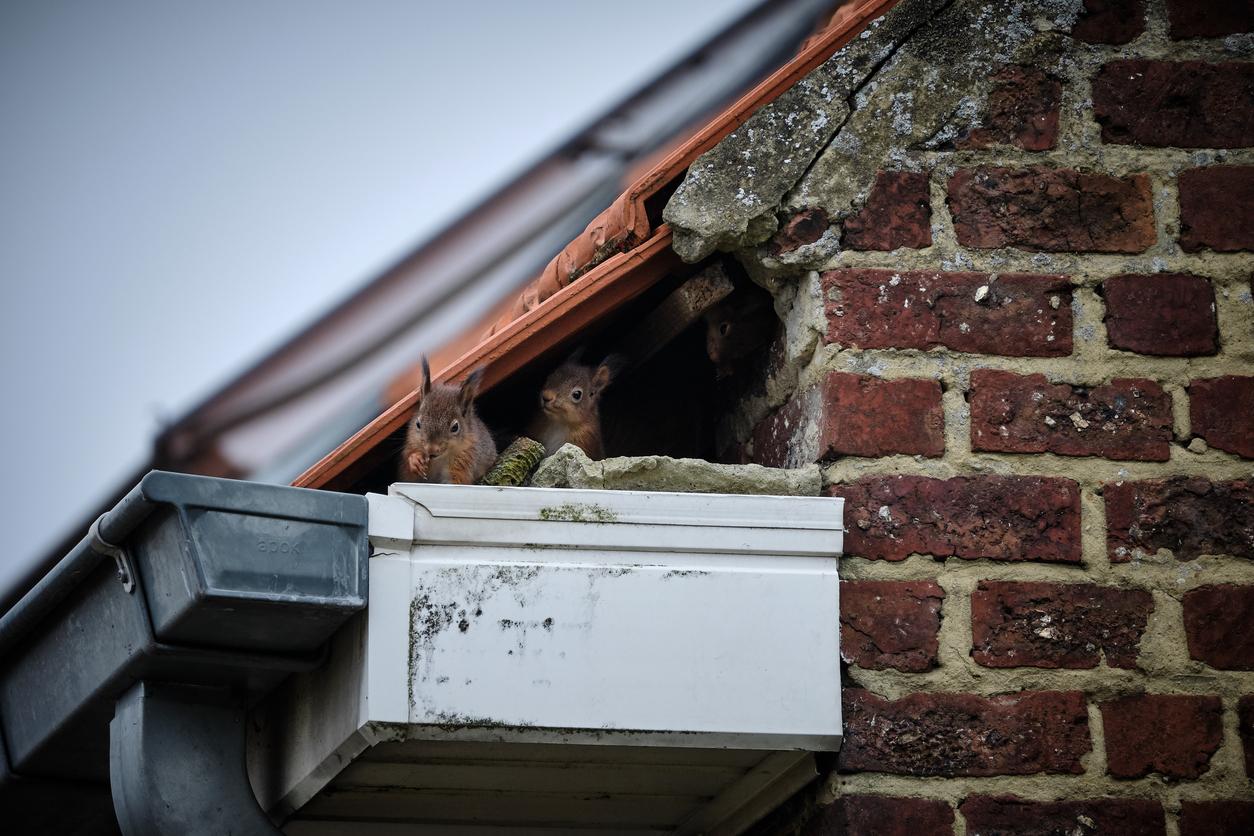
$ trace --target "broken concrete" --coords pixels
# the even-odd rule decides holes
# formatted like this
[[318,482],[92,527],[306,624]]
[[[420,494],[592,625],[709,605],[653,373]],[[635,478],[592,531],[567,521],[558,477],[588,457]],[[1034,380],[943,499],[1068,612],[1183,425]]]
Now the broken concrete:
[[752,465],[735,465],[717,464],[698,459],[675,459],[663,456],[623,457],[592,461],[577,446],[566,444],[542,462],[532,478],[531,486],[538,487],[714,493],[813,496],[819,495],[822,481],[819,466],[812,464],[806,467],[788,470]]

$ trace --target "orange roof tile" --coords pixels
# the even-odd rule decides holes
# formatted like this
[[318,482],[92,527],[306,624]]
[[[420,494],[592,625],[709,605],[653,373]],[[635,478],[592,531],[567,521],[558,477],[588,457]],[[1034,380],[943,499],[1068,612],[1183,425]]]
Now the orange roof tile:
[[[457,380],[478,365],[487,367],[482,389],[486,391],[550,349],[575,338],[603,316],[643,292],[681,264],[671,249],[670,229],[664,224],[652,228],[646,203],[680,177],[695,160],[859,34],[873,20],[887,12],[898,0],[855,0],[839,8],[825,29],[807,41],[798,55],[652,166],[543,269],[475,346],[452,362],[433,362],[434,378],[444,381]],[[404,425],[420,397],[415,389],[295,480],[293,484],[305,487],[347,487],[369,453]]]

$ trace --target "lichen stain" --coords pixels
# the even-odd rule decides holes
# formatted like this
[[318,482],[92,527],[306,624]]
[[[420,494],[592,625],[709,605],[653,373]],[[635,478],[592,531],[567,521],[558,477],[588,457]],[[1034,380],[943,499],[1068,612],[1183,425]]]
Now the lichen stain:
[[558,506],[553,506],[540,509],[539,518],[546,521],[558,521],[596,523],[613,523],[618,521],[617,515],[610,509],[591,503],[569,503]]

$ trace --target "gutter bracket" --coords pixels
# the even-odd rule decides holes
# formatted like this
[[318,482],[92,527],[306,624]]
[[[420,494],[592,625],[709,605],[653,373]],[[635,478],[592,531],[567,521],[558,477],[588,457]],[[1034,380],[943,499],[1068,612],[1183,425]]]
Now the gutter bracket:
[[169,833],[184,836],[282,836],[258,804],[249,782],[246,765],[246,714],[244,704],[229,689],[139,681],[118,699],[110,728],[109,768],[111,789],[117,821],[124,836],[162,836]]
[[117,569],[117,576],[125,592],[133,595],[135,588],[135,580],[136,574],[129,556],[124,548],[111,544],[102,537],[99,530],[104,514],[91,524],[88,534],[91,549],[97,553],[112,557]]

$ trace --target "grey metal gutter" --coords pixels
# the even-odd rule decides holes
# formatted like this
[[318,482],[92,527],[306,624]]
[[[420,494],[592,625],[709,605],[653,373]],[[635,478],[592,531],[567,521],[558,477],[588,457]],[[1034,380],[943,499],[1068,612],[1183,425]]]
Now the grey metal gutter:
[[[0,622],[0,807],[6,811],[6,832],[49,832],[149,834],[277,834],[251,792],[244,764],[245,710],[290,673],[319,665],[326,640],[366,605],[368,546],[365,497],[153,471],[145,476]],[[117,820],[101,803],[107,780]],[[96,805],[86,817],[81,804]]]

